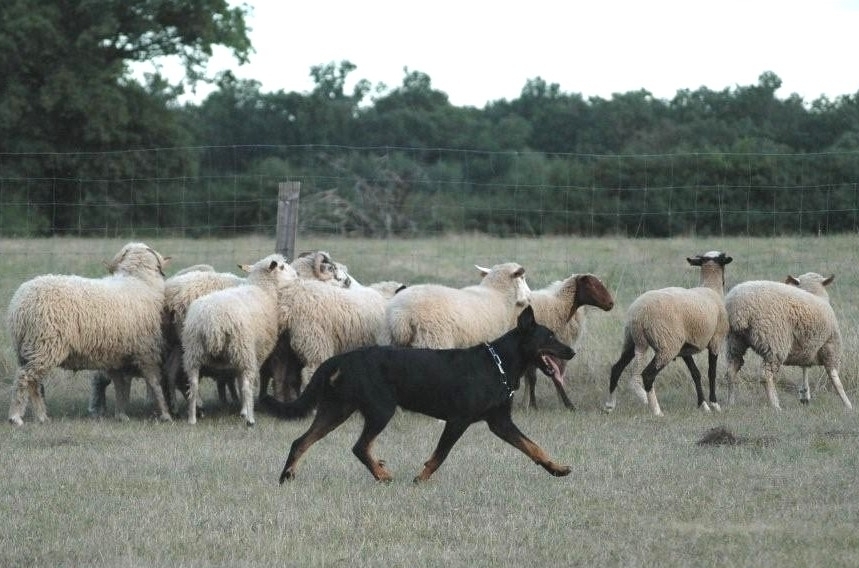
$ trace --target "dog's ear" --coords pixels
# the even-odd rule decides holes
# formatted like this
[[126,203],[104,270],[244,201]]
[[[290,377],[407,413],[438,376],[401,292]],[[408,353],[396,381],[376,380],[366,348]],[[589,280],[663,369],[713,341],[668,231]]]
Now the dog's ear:
[[518,316],[517,324],[519,329],[528,330],[532,329],[536,325],[536,321],[534,315],[533,309],[531,305],[528,305]]

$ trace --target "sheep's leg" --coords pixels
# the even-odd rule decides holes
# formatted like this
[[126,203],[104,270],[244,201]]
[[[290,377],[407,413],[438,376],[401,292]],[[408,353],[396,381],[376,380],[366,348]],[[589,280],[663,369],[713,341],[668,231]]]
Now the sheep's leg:
[[809,404],[811,399],[810,387],[808,377],[808,367],[802,367],[802,371],[803,383],[799,390],[799,399],[800,403],[805,404]]
[[696,391],[697,401],[697,406],[702,410],[709,411],[710,409],[705,399],[701,382],[701,374],[692,356],[690,355],[682,355],[682,358],[689,371]]
[[542,448],[522,433],[514,423],[507,409],[499,407],[486,420],[490,430],[500,438],[518,449],[551,474],[557,477],[568,475],[572,469],[568,466],[556,464]]
[[736,378],[738,373],[744,364],[744,355],[748,348],[744,341],[738,336],[729,333],[726,343],[727,367],[726,373],[727,395],[726,400],[728,405],[731,406],[735,404],[735,394]]
[[567,394],[562,384],[552,380],[552,382],[556,389],[558,395],[565,407],[569,410],[576,410],[576,407]]
[[356,409],[355,405],[339,402],[330,402],[323,401],[318,408],[314,419],[309,429],[301,436],[294,441],[279,479],[281,484],[287,479],[292,480],[295,476],[295,470],[297,463],[306,451],[314,444],[342,424]]
[[775,386],[775,379],[780,368],[781,364],[777,361],[773,361],[769,362],[765,362],[763,366],[763,376],[765,384],[766,393],[771,407],[775,409],[780,409],[780,406],[777,392]]
[[241,373],[241,385],[242,407],[240,414],[246,421],[247,426],[252,426],[255,424],[254,413],[254,399],[255,389],[257,382],[257,376],[256,366]]
[[196,424],[197,420],[197,407],[199,399],[199,368],[195,367],[186,370],[188,382],[188,424]]
[[175,413],[177,409],[175,394],[179,386],[179,378],[183,372],[182,363],[182,352],[180,346],[170,350],[166,358],[164,366],[164,372],[166,385],[164,389],[166,402],[171,413]]
[[604,410],[608,412],[612,411],[616,405],[616,389],[621,375],[623,371],[636,354],[633,346],[630,342],[629,344],[625,344],[621,354],[616,363],[612,366],[610,375],[609,390],[609,396],[604,405]]
[[447,421],[440,438],[435,449],[430,457],[424,464],[424,469],[412,480],[416,483],[427,481],[433,473],[437,470],[447,457],[452,447],[470,425],[470,422],[464,421]]
[[384,467],[384,462],[373,457],[371,453],[371,447],[374,440],[386,426],[395,413],[396,407],[397,406],[393,405],[388,408],[382,409],[372,415],[365,415],[365,421],[362,433],[352,449],[353,453],[368,469],[376,480],[384,482],[393,480],[393,478],[389,471]]
[[158,366],[143,368],[143,375],[147,384],[149,392],[154,399],[160,415],[159,420],[167,422],[172,421],[172,416],[165,397],[163,388],[161,383],[160,370]]
[[91,380],[91,389],[90,400],[88,408],[89,415],[96,418],[103,416],[106,410],[106,390],[111,381],[105,374],[99,372],[92,375]]
[[[654,386],[656,376],[667,364],[672,359],[665,356],[660,352],[656,352],[653,358],[644,369],[641,374],[644,390],[646,393],[647,402],[654,416],[662,416],[663,414],[659,405]],[[700,372],[699,374],[699,389],[700,387]]]
[[114,386],[115,398],[116,398],[115,419],[122,421],[128,421],[127,408],[130,396],[131,377],[117,373],[109,375]]
[[827,367],[826,370],[839,396],[847,409],[852,411],[853,407],[847,396],[839,376],[837,368],[832,367]]
[[[34,414],[39,422],[44,422],[48,420],[45,406],[41,391],[42,380],[50,370],[50,366],[28,362],[18,368],[10,403],[9,422],[14,425],[19,426],[23,424],[23,418],[28,404],[32,399],[34,406]],[[37,402],[41,400],[41,407],[37,408]]]
[[721,411],[720,405],[718,404],[716,394],[716,381],[718,357],[718,351],[708,351],[708,371],[709,393],[709,398],[710,408],[717,411]]
[[649,395],[644,386],[643,372],[646,367],[647,347],[635,349],[634,363],[633,364],[634,370],[629,382],[629,386],[642,403],[648,403]]

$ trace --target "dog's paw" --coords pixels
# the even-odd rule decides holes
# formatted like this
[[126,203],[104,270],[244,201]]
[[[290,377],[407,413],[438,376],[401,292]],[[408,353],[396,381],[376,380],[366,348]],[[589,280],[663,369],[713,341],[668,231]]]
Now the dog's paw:
[[551,472],[553,476],[559,477],[568,476],[571,472],[571,466],[556,466]]

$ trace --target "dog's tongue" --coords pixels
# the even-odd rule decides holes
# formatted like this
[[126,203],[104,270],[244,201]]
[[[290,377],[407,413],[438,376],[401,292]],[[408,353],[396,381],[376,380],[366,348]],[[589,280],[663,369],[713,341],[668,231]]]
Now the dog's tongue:
[[566,365],[565,361],[558,359],[547,354],[543,354],[541,357],[544,362],[552,371],[552,380],[557,384],[564,387],[564,370]]

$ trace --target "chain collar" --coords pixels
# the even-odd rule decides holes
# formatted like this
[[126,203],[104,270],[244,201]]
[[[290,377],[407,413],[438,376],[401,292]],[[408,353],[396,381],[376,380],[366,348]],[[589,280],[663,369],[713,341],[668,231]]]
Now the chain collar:
[[504,386],[508,393],[508,397],[512,399],[514,392],[510,387],[507,381],[506,374],[503,368],[501,358],[490,343],[484,343],[489,353],[496,365],[499,371],[502,385]]

